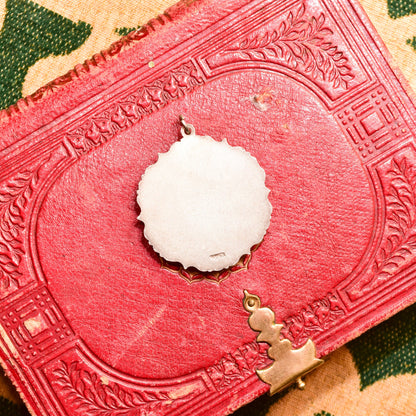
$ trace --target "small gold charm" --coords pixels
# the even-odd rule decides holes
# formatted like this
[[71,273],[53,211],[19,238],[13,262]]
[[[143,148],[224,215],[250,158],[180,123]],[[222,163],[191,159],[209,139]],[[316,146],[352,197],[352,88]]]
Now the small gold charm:
[[269,344],[268,354],[270,358],[274,360],[274,363],[263,369],[256,370],[258,376],[263,381],[271,385],[270,396],[282,390],[291,384],[296,382],[299,388],[303,390],[305,385],[301,377],[323,363],[323,360],[316,358],[316,352],[314,342],[309,338],[304,346],[298,349],[293,349],[290,341],[286,339],[280,339],[280,332],[284,325],[275,323],[275,315],[272,309],[261,307],[261,302],[259,297],[251,294],[245,290],[244,307],[251,314],[248,319],[249,325],[254,331],[260,332],[256,340],[260,342],[265,342]]

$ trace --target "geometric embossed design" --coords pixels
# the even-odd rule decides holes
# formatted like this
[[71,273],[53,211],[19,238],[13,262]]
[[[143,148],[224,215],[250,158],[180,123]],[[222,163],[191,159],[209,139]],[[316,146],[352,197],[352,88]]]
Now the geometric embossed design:
[[67,323],[55,302],[46,288],[42,288],[33,293],[32,291],[30,299],[22,299],[9,310],[5,310],[1,316],[1,324],[8,334],[15,347],[26,361],[34,361],[38,355],[45,357],[50,349],[57,345],[61,346],[65,340],[73,336],[73,332]]
[[375,112],[368,115],[368,116],[361,120],[361,123],[368,135],[371,135],[378,131],[385,126],[382,120],[380,120],[379,114]]
[[352,142],[354,146],[365,160],[369,159],[384,150],[385,146],[395,139],[400,139],[409,134],[409,130],[406,125],[399,112],[386,92],[383,86],[379,86],[357,101],[353,103],[337,113],[337,120]]
[[303,308],[299,314],[289,317],[283,322],[284,326],[281,332],[284,338],[290,340],[295,348],[303,346],[309,338],[314,338],[320,333],[336,325],[339,318],[345,315],[345,308],[341,300],[337,294],[333,293],[328,293],[325,298],[314,302],[306,308]]
[[39,314],[28,319],[23,322],[23,324],[26,328],[32,337],[33,338],[48,328],[48,324],[45,319],[46,317],[39,313]]

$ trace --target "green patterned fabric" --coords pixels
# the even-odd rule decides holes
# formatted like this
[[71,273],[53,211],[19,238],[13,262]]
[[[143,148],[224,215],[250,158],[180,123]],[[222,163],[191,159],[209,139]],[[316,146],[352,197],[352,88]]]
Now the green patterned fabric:
[[354,361],[360,376],[361,390],[382,379],[401,374],[416,374],[416,305],[413,305],[380,325],[372,329],[359,338],[349,343],[348,347],[353,356]]
[[125,27],[117,28],[115,31],[118,35],[123,36],[127,35],[130,32],[139,28],[140,26],[136,27],[130,27],[132,28]]
[[[269,413],[270,407],[280,399],[280,398],[285,396],[287,393],[286,391],[277,394],[271,397],[271,396],[267,394],[260,397],[249,404],[233,413],[233,416],[265,416]],[[289,388],[293,389],[294,387]]]
[[388,0],[388,13],[391,18],[396,19],[405,16],[411,15],[416,13],[416,0]]
[[413,39],[408,39],[407,41],[407,45],[408,43],[416,52],[416,37],[411,38]]
[[8,0],[6,4],[6,15],[0,35],[0,107],[5,108],[12,104],[22,97],[22,88],[28,69],[37,61],[50,55],[64,55],[78,48],[87,39],[91,32],[91,26],[83,22],[75,23],[28,0]]
[[[388,0],[388,12],[389,16],[393,19],[397,19],[402,17],[411,15],[416,14],[416,0]],[[416,52],[416,36],[406,40],[408,45],[410,45]]]

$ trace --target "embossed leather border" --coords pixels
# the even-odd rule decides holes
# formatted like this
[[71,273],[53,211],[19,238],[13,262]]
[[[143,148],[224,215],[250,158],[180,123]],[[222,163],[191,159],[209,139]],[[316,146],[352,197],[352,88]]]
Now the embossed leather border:
[[[220,23],[188,40],[181,46],[189,58],[184,64],[179,51],[172,52],[172,59],[156,71],[142,66],[124,77],[122,85],[115,84],[105,92],[109,102],[100,101],[100,93],[95,98],[97,104],[87,112],[80,105],[69,126],[63,117],[34,134],[35,139],[27,138],[25,152],[15,152],[13,146],[5,150],[0,168],[0,270],[2,274],[0,329],[2,340],[1,360],[9,375],[16,380],[34,414],[81,414],[85,411],[114,411],[136,407],[147,411],[156,409],[164,414],[202,414],[209,408],[216,414],[236,407],[268,389],[255,378],[254,368],[268,363],[264,348],[255,343],[243,345],[208,368],[175,380],[158,380],[151,384],[116,372],[97,360],[71,328],[47,288],[36,253],[34,238],[37,214],[45,194],[62,172],[82,157],[148,115],[215,78],[230,71],[253,67],[290,76],[295,72],[303,77],[303,84],[315,94],[332,114],[367,171],[377,196],[378,210],[387,212],[388,222],[376,228],[364,263],[334,290],[285,320],[284,334],[298,346],[312,336],[322,356],[348,339],[336,339],[341,328],[354,328],[354,334],[366,329],[366,321],[356,324],[366,314],[373,314],[379,320],[414,299],[416,291],[414,280],[413,237],[415,213],[400,197],[413,198],[414,171],[416,164],[414,138],[415,122],[407,109],[414,108],[409,100],[405,103],[397,97],[402,88],[374,45],[372,49],[357,41],[368,29],[361,25],[338,25],[340,15],[364,19],[363,13],[343,0],[333,3],[319,2],[320,12],[299,1],[271,2],[256,1],[240,6],[250,12],[246,20],[239,19],[238,13],[225,13]],[[102,53],[0,114],[0,118],[12,119],[74,80],[102,67],[151,33],[157,26],[169,24],[171,11],[115,44],[109,51]],[[29,398],[38,396],[30,385],[37,385],[49,399],[42,403]],[[397,296],[404,292],[407,302],[391,301],[386,295],[393,287]],[[376,301],[371,310],[363,307],[369,290]],[[184,3],[171,10],[178,16],[185,16],[186,7]],[[322,65],[333,67],[333,76],[322,76]],[[223,29],[233,26],[232,36],[223,37]],[[232,396],[244,390],[245,394],[231,405]],[[392,83],[379,82],[380,75],[391,77]],[[178,391],[178,384],[187,388]],[[211,43],[207,51],[204,42]],[[261,20],[263,29],[257,29]]]

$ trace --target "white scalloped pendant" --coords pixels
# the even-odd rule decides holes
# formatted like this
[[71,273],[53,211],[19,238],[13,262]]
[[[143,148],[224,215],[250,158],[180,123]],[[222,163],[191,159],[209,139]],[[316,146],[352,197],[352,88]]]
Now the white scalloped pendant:
[[185,268],[192,267],[205,272],[222,270],[236,264],[243,255],[248,254],[253,246],[261,242],[270,223],[272,207],[268,199],[269,190],[265,185],[265,172],[259,165],[256,159],[241,147],[230,146],[225,139],[219,142],[208,136],[197,136],[192,125],[186,125],[182,130],[182,139],[172,145],[169,151],[159,155],[157,162],[147,168],[141,179],[137,193],[137,199],[141,212],[139,218],[144,224],[144,235],[155,251],[168,261],[181,263]]

